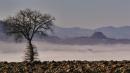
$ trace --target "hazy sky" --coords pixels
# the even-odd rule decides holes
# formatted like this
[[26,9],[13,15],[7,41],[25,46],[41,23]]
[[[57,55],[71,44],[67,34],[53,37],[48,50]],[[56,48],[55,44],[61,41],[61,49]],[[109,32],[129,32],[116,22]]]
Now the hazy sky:
[[18,10],[28,8],[40,10],[43,13],[48,13],[55,17],[56,17],[56,19],[55,24],[59,26],[70,27],[75,27],[90,28],[94,28],[104,26],[112,26],[110,25],[117,26],[130,25],[130,0],[0,0],[0,18],[2,19],[9,15],[11,15],[15,14]]

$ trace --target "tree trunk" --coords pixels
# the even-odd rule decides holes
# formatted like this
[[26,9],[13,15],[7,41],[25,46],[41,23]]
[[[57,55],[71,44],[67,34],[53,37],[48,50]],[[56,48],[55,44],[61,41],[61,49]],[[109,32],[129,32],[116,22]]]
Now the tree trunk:
[[34,61],[34,48],[31,41],[29,41],[28,44],[28,48],[30,51],[29,50],[30,56],[29,54],[30,62],[32,62]]
[[25,61],[32,62],[35,60],[38,60],[37,56],[38,56],[37,48],[33,45],[31,40],[28,40],[27,44],[28,44],[26,49],[25,56]]
[[27,46],[25,54],[25,61],[32,62],[39,59],[37,57],[38,55],[37,48],[33,45],[31,40],[27,40],[28,42],[27,41]]
[[25,54],[25,61],[32,62],[34,61],[34,54],[35,56],[34,48],[35,48],[32,44],[31,40],[28,40],[27,45],[26,51]]
[[34,60],[34,53],[35,55],[34,50],[34,46],[32,44],[31,40],[28,40],[28,44],[27,48],[26,57],[25,56],[26,60],[27,61],[31,62],[29,64],[29,72],[27,73],[33,73],[33,69],[31,68],[33,68],[33,64],[32,64]]

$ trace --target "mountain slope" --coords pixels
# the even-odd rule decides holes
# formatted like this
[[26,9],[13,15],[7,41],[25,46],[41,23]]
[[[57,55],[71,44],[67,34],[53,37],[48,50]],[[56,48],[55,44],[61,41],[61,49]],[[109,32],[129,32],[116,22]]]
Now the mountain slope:
[[71,38],[68,38],[64,39],[66,38],[62,39],[55,36],[51,36],[51,37],[44,38],[44,41],[56,44],[61,44],[76,45],[88,45],[103,44],[130,44],[130,40],[126,39],[116,39],[110,38],[105,35],[101,32],[95,32],[92,36],[88,37],[77,37],[73,38],[75,37]]
[[97,31],[102,32],[107,36],[111,38],[122,39],[130,39],[130,26],[116,27],[108,26],[110,27],[104,27],[96,29],[94,30]]
[[65,38],[63,39],[68,38],[78,37],[85,36],[90,36],[95,32],[93,30],[89,29],[84,29],[76,27],[72,28],[64,28],[56,26],[55,25],[54,31],[55,32],[51,35],[56,36],[60,38]]
[[[58,39],[71,39],[69,38],[74,39],[76,38],[77,39],[83,38],[81,39],[85,38],[86,40],[86,38],[91,36],[96,32],[102,32],[106,37],[116,39],[130,39],[130,26],[116,27],[108,26],[110,27],[103,27],[92,30],[93,29],[85,29],[76,27],[72,28],[66,28],[55,26],[54,29],[53,33],[49,33],[49,36],[52,36],[48,38],[52,39],[50,38],[55,39],[53,38]],[[7,38],[8,37],[4,34],[3,29],[3,24],[1,20],[0,23],[0,40],[3,40]]]
[[130,39],[130,26],[117,27],[113,27],[111,26],[98,28],[93,30],[91,29],[84,29],[76,27],[72,28],[64,28],[58,27],[56,26],[54,30],[54,33],[51,35],[56,36],[60,38],[70,38],[81,37],[85,37],[85,36],[89,37],[95,32],[103,32],[103,34],[110,38],[121,39]]
[[0,40],[6,40],[7,37],[5,33],[4,34],[3,26],[4,24],[1,20],[0,23]]

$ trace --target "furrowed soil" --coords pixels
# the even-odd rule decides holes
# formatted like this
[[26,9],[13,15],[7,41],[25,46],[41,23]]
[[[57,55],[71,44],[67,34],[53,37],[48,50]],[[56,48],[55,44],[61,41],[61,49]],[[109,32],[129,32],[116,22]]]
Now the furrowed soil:
[[0,62],[0,73],[130,73],[130,61],[45,61],[43,62],[37,61],[32,63],[26,62]]

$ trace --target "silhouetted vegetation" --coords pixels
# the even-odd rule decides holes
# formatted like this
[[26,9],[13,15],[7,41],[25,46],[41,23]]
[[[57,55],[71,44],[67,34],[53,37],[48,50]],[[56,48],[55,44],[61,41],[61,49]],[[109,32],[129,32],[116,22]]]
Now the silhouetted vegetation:
[[5,62],[0,62],[0,73],[27,73],[30,71],[30,67],[33,71],[33,73],[130,73],[130,61],[56,61],[58,62],[52,61],[51,62],[47,61],[43,62],[37,61],[33,62],[16,62],[18,63],[14,62],[9,63]]
[[14,36],[17,41],[19,41],[25,39],[26,39],[27,43],[28,43],[27,48],[27,50],[25,56],[25,60],[28,61],[32,62],[33,61],[37,59],[37,55],[38,55],[36,47],[32,44],[33,36],[34,38],[35,34],[38,34],[44,36],[48,35],[46,33],[46,31],[51,30],[52,30],[52,27],[51,26],[53,25],[52,20],[54,20],[54,17],[53,17],[48,14],[42,14],[38,11],[27,9],[24,10],[20,10],[15,16],[8,17],[4,22],[5,22],[4,27],[5,30],[7,34],[12,35]]

